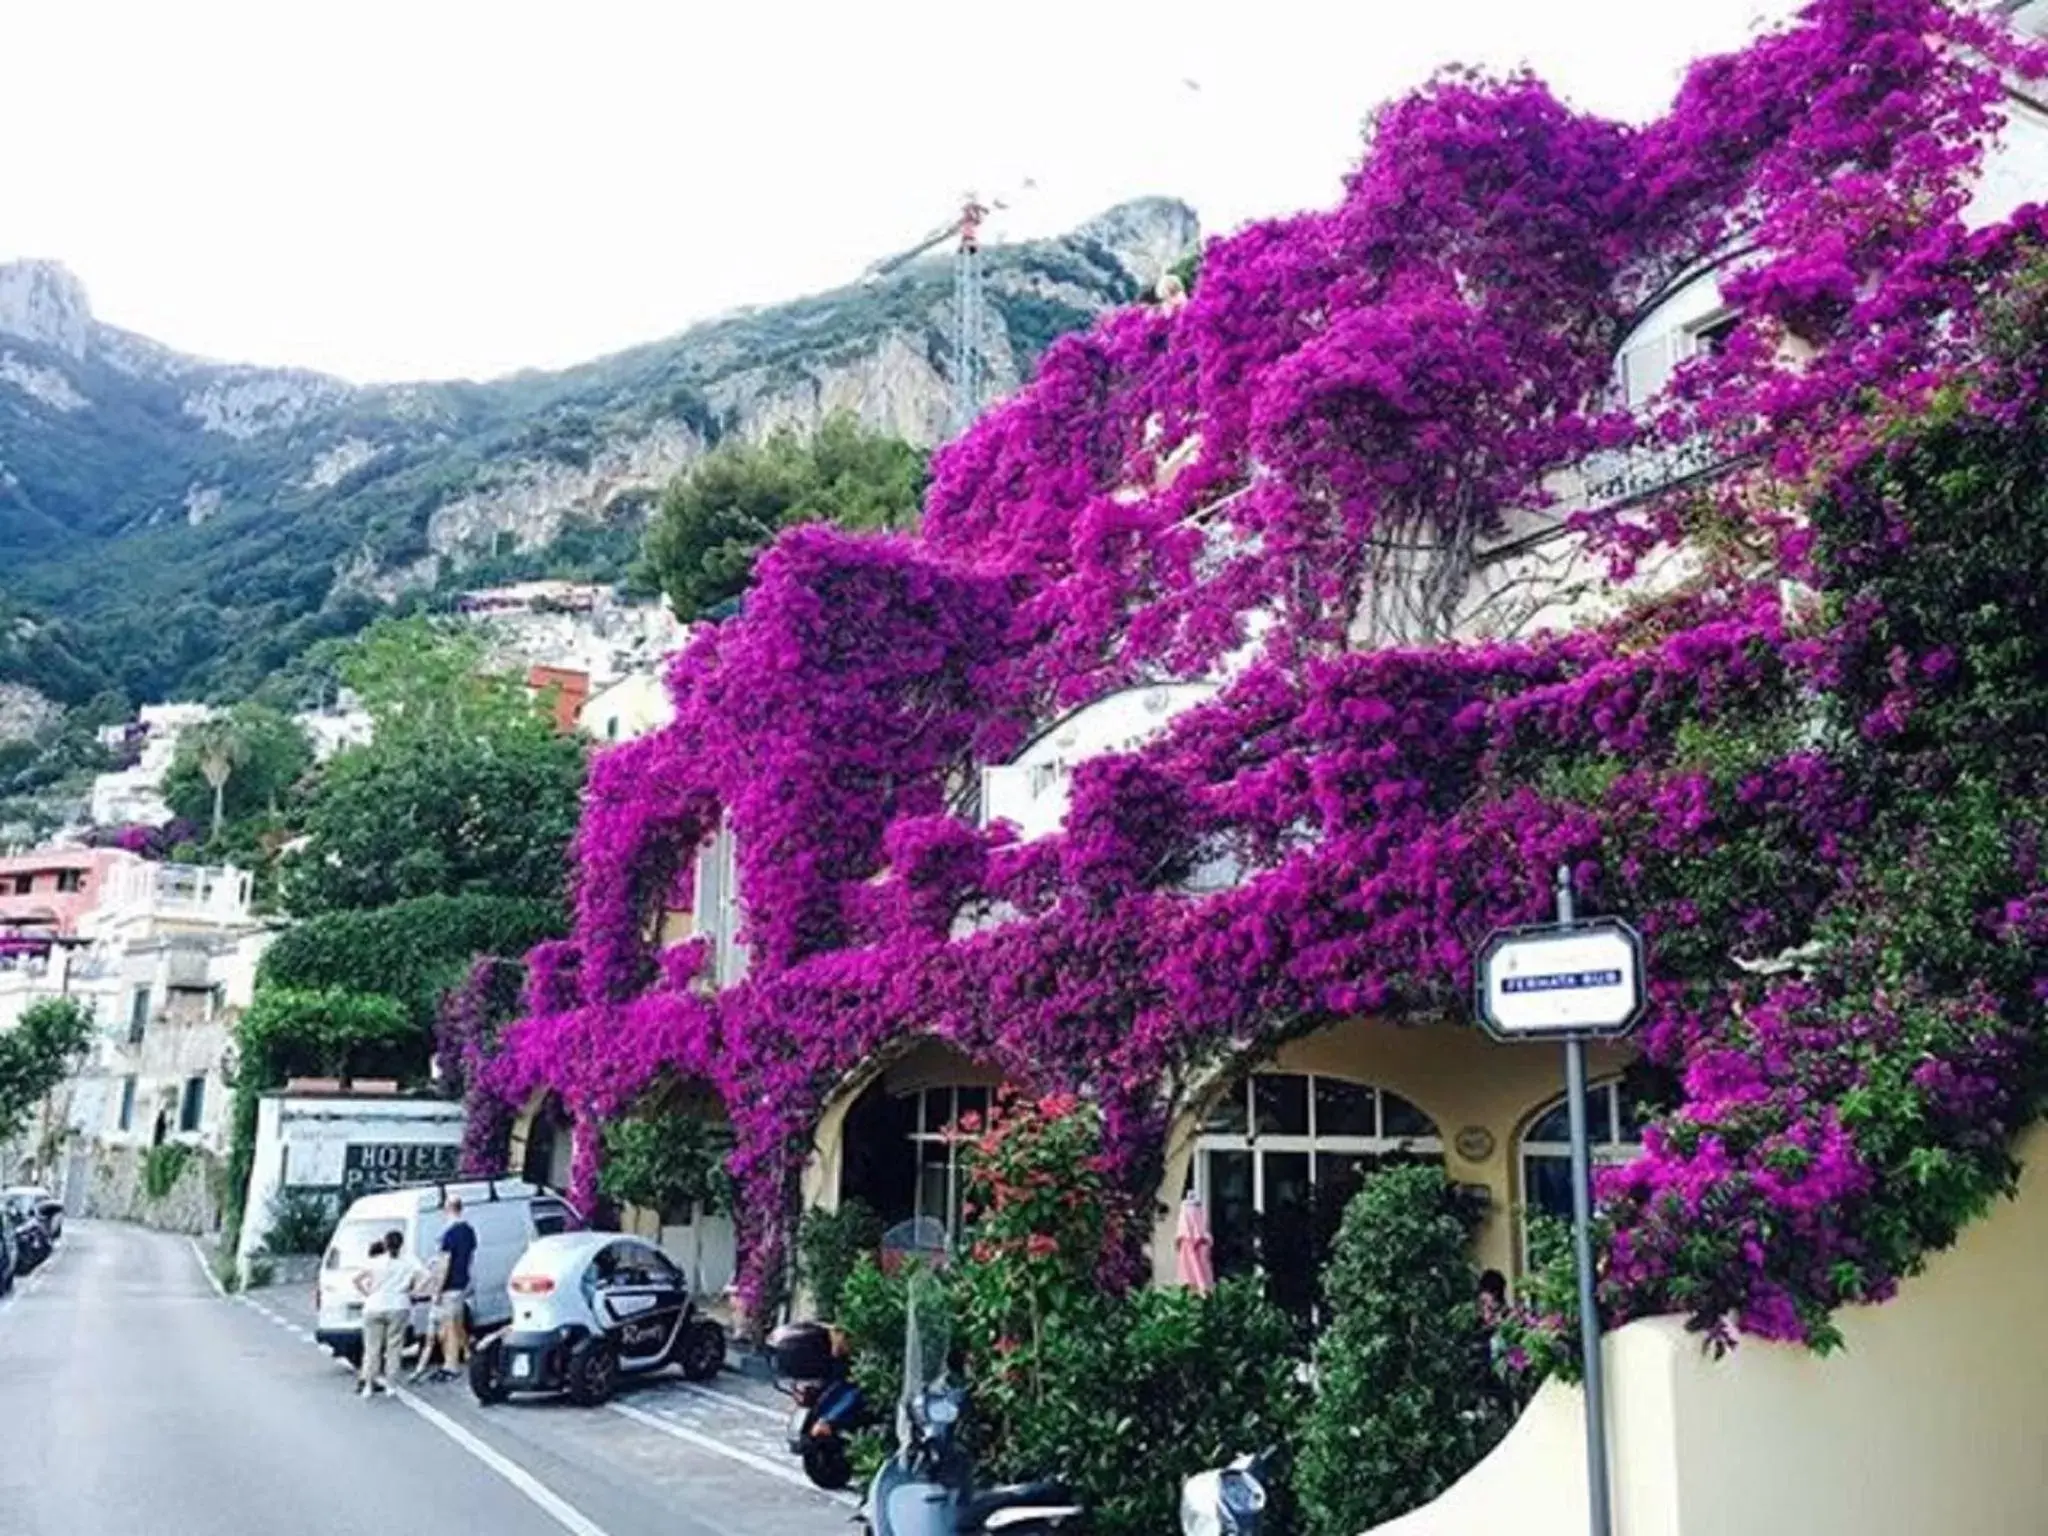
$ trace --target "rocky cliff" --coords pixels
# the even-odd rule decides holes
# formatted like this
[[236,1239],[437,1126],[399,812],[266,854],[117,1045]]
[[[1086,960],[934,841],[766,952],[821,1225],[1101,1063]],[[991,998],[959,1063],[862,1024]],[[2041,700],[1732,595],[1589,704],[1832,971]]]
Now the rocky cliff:
[[[949,425],[951,257],[939,252],[874,282],[709,321],[675,337],[561,372],[522,374],[490,382],[358,386],[311,372],[218,364],[182,355],[94,319],[79,280],[53,262],[0,264],[0,560],[7,598],[56,625],[71,653],[137,696],[200,688],[244,689],[317,638],[349,629],[396,597],[511,574],[607,574],[625,561],[659,486],[718,439],[806,428],[836,409],[925,444]],[[1166,199],[1125,203],[1060,239],[992,248],[984,259],[990,324],[982,345],[995,389],[1012,388],[1053,338],[1142,293],[1198,240],[1193,211]],[[0,678],[66,691],[13,669],[0,651]]]

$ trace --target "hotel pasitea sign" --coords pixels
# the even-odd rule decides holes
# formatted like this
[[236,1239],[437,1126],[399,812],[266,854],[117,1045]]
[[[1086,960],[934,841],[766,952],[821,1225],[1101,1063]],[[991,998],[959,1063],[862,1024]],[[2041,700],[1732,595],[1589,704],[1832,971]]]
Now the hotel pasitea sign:
[[460,1148],[448,1143],[349,1143],[345,1149],[341,1193],[345,1198],[425,1182],[445,1181],[459,1175]]

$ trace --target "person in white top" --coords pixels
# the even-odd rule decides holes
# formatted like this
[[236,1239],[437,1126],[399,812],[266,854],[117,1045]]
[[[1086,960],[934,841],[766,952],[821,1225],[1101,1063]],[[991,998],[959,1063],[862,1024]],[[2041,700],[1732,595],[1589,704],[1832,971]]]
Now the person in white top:
[[356,1285],[365,1298],[363,1317],[363,1344],[359,1392],[366,1400],[376,1392],[389,1393],[402,1367],[402,1355],[413,1298],[428,1283],[428,1273],[415,1257],[405,1253],[403,1232],[389,1231],[378,1246],[373,1244],[368,1264],[357,1274]]

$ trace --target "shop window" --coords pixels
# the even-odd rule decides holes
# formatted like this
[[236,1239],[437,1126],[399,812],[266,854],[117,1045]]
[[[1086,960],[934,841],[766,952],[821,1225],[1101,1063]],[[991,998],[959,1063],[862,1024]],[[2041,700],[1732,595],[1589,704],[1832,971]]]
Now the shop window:
[[[1530,1221],[1539,1216],[1569,1221],[1573,1215],[1568,1103],[1561,1098],[1538,1113],[1524,1130],[1519,1150],[1523,1256],[1528,1262]],[[1641,1152],[1642,1105],[1615,1080],[1588,1089],[1588,1133],[1595,1164],[1626,1162]]]
[[1344,1079],[1310,1074],[1256,1073],[1219,1096],[1204,1118],[1191,1171],[1192,1190],[1207,1209],[1219,1274],[1262,1273],[1273,1301],[1307,1323],[1319,1309],[1319,1283],[1344,1209],[1367,1173],[1395,1161],[1441,1161],[1442,1143],[1436,1126],[1422,1110],[1400,1095]]

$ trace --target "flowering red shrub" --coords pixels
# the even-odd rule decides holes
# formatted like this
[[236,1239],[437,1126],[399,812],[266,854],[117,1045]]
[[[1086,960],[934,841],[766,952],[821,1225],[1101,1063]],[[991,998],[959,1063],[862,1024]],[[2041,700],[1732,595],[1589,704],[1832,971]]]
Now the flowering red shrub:
[[[1825,1340],[1832,1305],[1882,1293],[1994,1188],[2026,1095],[2038,1006],[2020,985],[1972,995],[1931,927],[1905,917],[1925,895],[1878,879],[1923,822],[1957,805],[1955,741],[1989,742],[1978,783],[2021,755],[1984,696],[2034,665],[2024,560],[1999,572],[1970,500],[1923,476],[1933,514],[1897,504],[1911,423],[1971,401],[1995,430],[2039,419],[2035,353],[1986,354],[2041,230],[2033,210],[1977,234],[1960,217],[2001,108],[2001,70],[2041,73],[2035,52],[1935,0],[1817,0],[1785,29],[1693,70],[1667,117],[1637,129],[1574,114],[1532,80],[1448,75],[1382,112],[1341,206],[1215,241],[1185,307],[1124,311],[1049,350],[1036,381],[939,454],[921,536],[868,538],[800,528],[765,555],[741,615],[699,632],[673,667],[674,724],[599,760],[580,837],[575,946],[534,955],[528,1015],[510,1026],[478,1092],[507,1105],[552,1088],[577,1115],[577,1186],[594,1185],[599,1124],[666,1073],[713,1084],[732,1111],[744,1287],[757,1297],[781,1265],[796,1183],[823,1100],[876,1050],[911,1035],[940,1036],[1030,1088],[1085,1094],[1101,1113],[1104,1176],[1149,1191],[1179,1087],[1201,1065],[1358,1012],[1454,1012],[1487,929],[1544,915],[1549,870],[1569,863],[1592,910],[1627,910],[1653,939],[1659,988],[1644,1048],[1679,1086],[1644,1160],[1607,1180],[1607,1302],[1617,1316],[1685,1309],[1705,1327]],[[1363,623],[1432,640],[1453,626],[1481,543],[1554,498],[1555,477],[1597,447],[1704,443],[1721,475],[1576,521],[1620,563],[1681,539],[1702,558],[1692,589],[1654,612],[1560,639],[1344,650]],[[1153,746],[1080,772],[1064,835],[1021,847],[957,819],[975,764],[1008,757],[1036,721],[1130,679],[1205,671],[1252,639],[1258,658]],[[1715,253],[1738,324],[1636,417],[1611,401],[1612,357],[1645,303]],[[723,816],[735,832],[752,965],[745,983],[711,994],[694,953],[656,954],[659,907]],[[1949,896],[1948,921],[2027,967],[2038,949],[2022,906],[1993,937],[1981,914],[2031,896],[2016,808]],[[1988,631],[1958,646],[1905,619],[1941,560],[1983,589]],[[1741,965],[1820,938],[1840,962],[1813,982],[1755,982]],[[1230,889],[1193,896],[1177,882],[1219,852],[1243,872]],[[1781,605],[1779,574],[1822,589],[1825,613]]]

